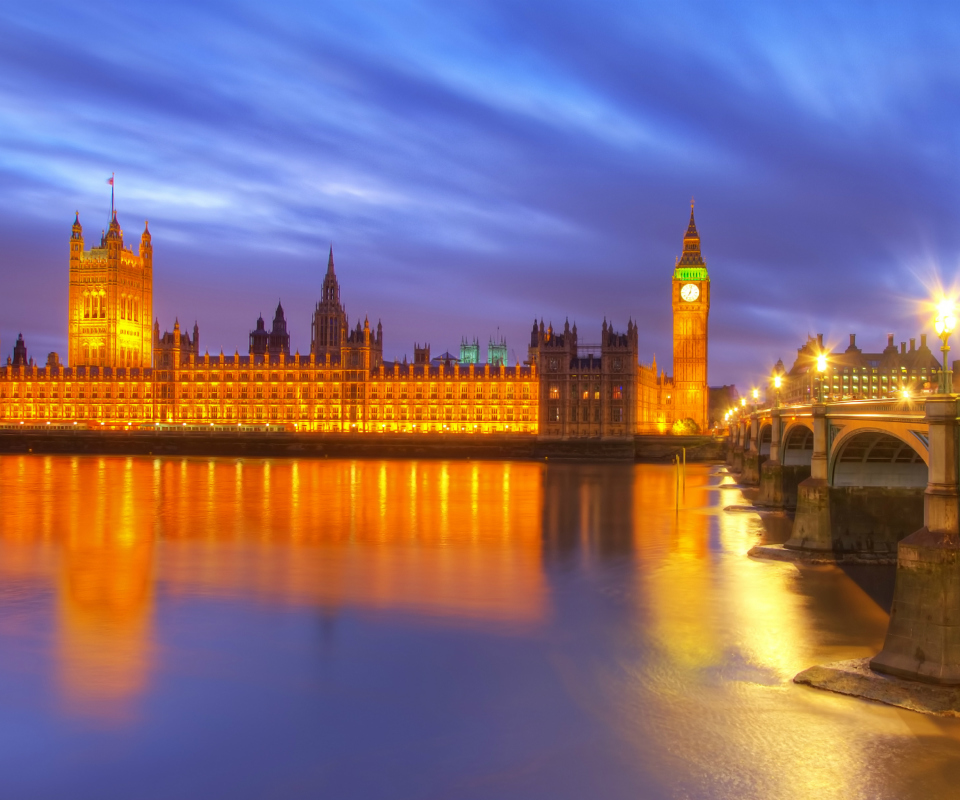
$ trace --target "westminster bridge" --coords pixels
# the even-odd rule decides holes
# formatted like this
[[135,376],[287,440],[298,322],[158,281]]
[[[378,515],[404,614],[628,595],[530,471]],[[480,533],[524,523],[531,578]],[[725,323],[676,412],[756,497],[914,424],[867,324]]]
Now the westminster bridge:
[[957,394],[890,400],[853,401],[768,408],[746,407],[730,425],[727,464],[744,485],[759,486],[757,506],[796,509],[791,537],[782,547],[782,556],[798,559],[824,557],[875,559],[897,555],[897,578],[890,624],[883,651],[870,661],[874,669],[895,676],[939,684],[960,684],[960,502],[958,498],[960,411]]

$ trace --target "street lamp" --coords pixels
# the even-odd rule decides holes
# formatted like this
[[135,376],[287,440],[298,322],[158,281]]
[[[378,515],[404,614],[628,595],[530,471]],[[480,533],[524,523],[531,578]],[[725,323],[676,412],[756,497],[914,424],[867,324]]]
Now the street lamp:
[[775,407],[779,407],[780,403],[780,392],[782,380],[780,373],[775,373],[773,379],[775,391]]
[[941,371],[938,391],[941,395],[949,393],[951,387],[947,384],[948,353],[950,348],[947,343],[950,335],[956,325],[956,314],[953,301],[945,299],[938,304],[934,325],[937,335],[941,338],[942,344],[941,348],[943,365]]
[[827,363],[826,355],[821,352],[817,357],[817,366],[819,386],[818,391],[818,398],[819,402],[823,403],[823,373],[826,371]]
[[759,390],[755,388],[752,391],[753,401],[754,399],[754,405],[757,405],[759,401]]

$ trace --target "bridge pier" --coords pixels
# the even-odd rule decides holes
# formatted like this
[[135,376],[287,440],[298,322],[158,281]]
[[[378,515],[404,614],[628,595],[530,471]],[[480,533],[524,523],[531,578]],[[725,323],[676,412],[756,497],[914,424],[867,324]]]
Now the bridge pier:
[[798,485],[797,494],[797,508],[791,538],[784,544],[784,548],[821,551],[834,549],[828,476],[826,410],[825,405],[819,404],[812,407],[812,413],[814,437],[810,470],[812,474]]
[[[810,467],[810,476],[797,485],[796,513],[791,537],[784,545],[784,549],[823,553],[850,554],[867,558],[892,558],[900,541],[909,535],[923,517],[923,489],[908,486],[830,485],[828,470],[828,423],[825,405],[815,405],[812,409],[813,431],[813,450]],[[781,466],[781,489],[786,495],[789,476]]]
[[759,482],[760,452],[759,439],[760,419],[755,413],[749,420],[750,431],[749,446],[744,449],[743,456],[743,465],[739,483],[746,485],[757,485]]
[[924,527],[899,542],[895,592],[888,631],[882,651],[870,661],[871,669],[902,678],[944,685],[960,685],[960,530],[958,524],[958,406],[956,396],[936,396],[928,399],[926,405],[929,448],[929,479],[924,495]]
[[743,468],[747,421],[741,418],[737,425],[737,443],[733,455],[733,463],[732,467],[734,472],[738,473],[742,473]]
[[778,408],[771,411],[772,421],[770,450],[769,459],[761,465],[759,478],[760,490],[758,504],[778,508],[784,507],[784,472],[781,457],[781,412]]

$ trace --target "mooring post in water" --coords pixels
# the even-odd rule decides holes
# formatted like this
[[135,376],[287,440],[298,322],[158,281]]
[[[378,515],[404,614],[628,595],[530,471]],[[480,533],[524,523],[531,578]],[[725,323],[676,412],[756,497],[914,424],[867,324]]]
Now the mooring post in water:
[[686,473],[686,466],[685,447],[683,447],[682,450],[683,465],[682,468],[682,488],[684,499],[685,500]]
[[674,480],[673,485],[674,490],[673,494],[674,502],[674,506],[679,512],[680,508],[680,456],[674,454],[673,459]]

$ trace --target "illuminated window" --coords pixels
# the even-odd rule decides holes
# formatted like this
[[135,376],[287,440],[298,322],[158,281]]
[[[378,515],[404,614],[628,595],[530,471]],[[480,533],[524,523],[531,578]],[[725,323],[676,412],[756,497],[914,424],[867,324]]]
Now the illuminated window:
[[559,384],[550,384],[549,391],[549,398],[552,400],[558,400],[560,396]]

